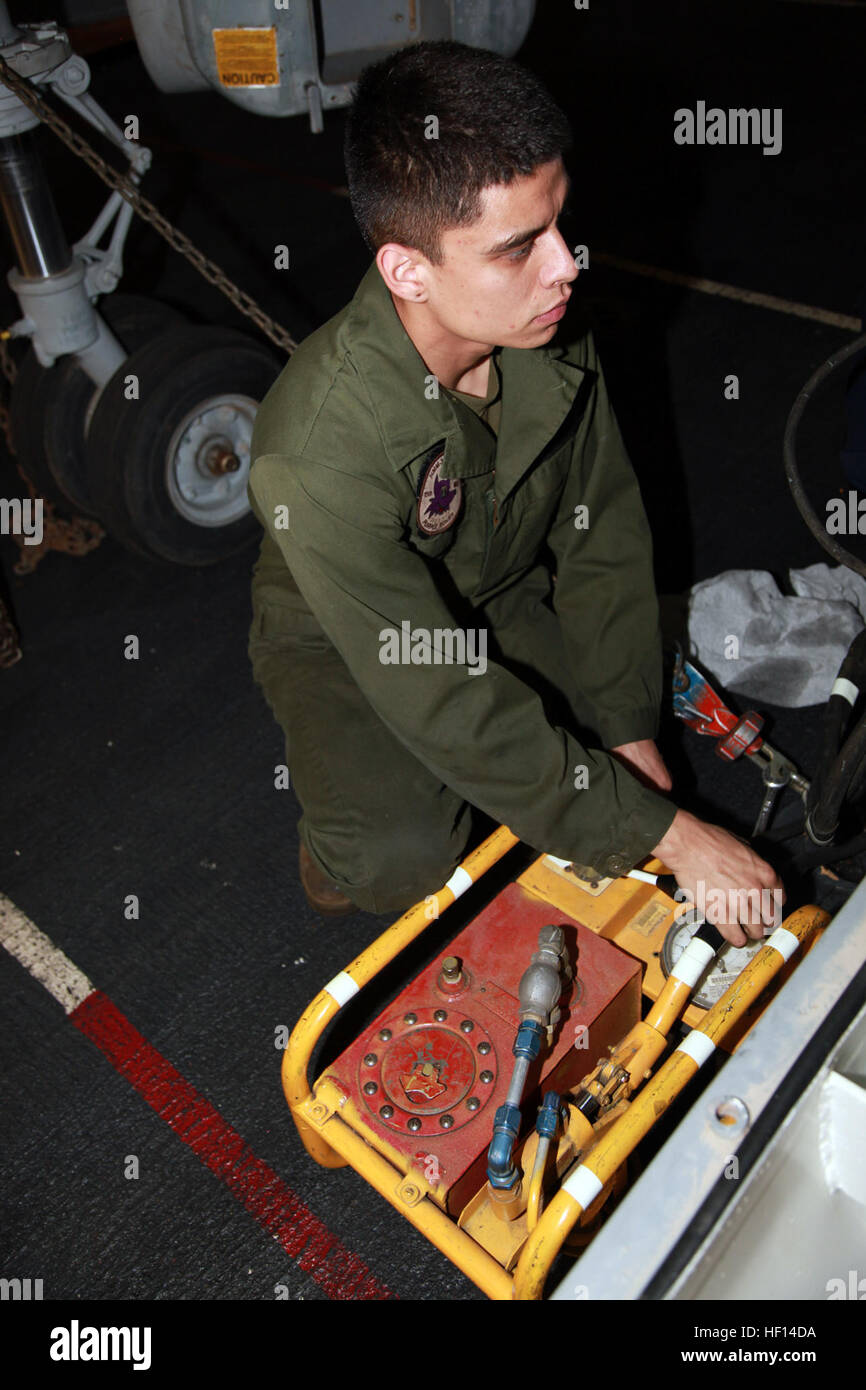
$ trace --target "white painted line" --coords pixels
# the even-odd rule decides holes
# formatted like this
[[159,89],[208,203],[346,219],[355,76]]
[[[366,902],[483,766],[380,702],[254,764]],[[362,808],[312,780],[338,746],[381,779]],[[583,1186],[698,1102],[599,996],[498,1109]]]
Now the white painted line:
[[582,1163],[563,1183],[563,1189],[586,1211],[602,1189],[603,1185],[595,1173]]
[[835,681],[831,691],[831,696],[838,695],[847,700],[853,707],[856,703],[859,693],[858,687],[848,679],[840,677]]
[[462,866],[458,866],[450,878],[444,886],[451,891],[456,899],[468,890],[472,886],[473,881],[470,875]]
[[360,987],[346,972],[342,971],[324,986],[324,991],[330,994],[337,1003],[341,1007],[359,992]]
[[859,333],[862,327],[860,319],[774,296],[744,289],[708,279],[686,275],[639,263],[614,255],[596,251],[591,253],[591,258],[613,268],[683,286],[696,291],[736,300],[757,307],[765,308],[808,319]]
[[690,987],[694,987],[709,963],[714,957],[716,953],[714,949],[698,937],[693,937],[683,951],[671,971],[672,976]]
[[8,898],[0,893],[0,944],[38,981],[47,989],[69,1015],[96,989],[93,983]]
[[697,1029],[693,1029],[675,1050],[689,1056],[700,1068],[712,1054],[715,1050],[715,1044],[706,1034]]
[[780,925],[766,941],[765,945],[771,946],[782,955],[785,961],[790,960],[801,944],[798,937]]

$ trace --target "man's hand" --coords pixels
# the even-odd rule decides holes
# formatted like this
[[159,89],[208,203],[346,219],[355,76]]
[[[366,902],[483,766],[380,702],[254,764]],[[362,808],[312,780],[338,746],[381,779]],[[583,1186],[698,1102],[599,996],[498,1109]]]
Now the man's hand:
[[634,774],[638,780],[653,790],[665,792],[672,789],[672,779],[654,741],[646,739],[625,744],[608,750]]
[[716,925],[726,939],[736,946],[745,945],[748,936],[759,940],[764,934],[764,926],[778,926],[777,904],[785,902],[785,892],[781,880],[769,864],[752,851],[746,843],[717,826],[703,822],[685,811],[678,810],[670,828],[653,852],[673,873],[692,904],[705,902],[705,919]]

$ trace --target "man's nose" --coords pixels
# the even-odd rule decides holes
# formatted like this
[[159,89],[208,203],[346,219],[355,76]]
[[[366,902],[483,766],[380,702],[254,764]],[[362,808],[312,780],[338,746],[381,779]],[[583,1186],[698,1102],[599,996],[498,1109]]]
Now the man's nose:
[[559,283],[569,283],[575,280],[579,273],[574,257],[558,229],[552,229],[550,233],[550,249],[544,265],[543,276],[545,284],[552,285]]

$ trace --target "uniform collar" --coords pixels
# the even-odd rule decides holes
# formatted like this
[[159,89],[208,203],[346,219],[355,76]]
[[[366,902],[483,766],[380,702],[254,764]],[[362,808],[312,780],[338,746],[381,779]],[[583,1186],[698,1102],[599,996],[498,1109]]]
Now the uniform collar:
[[463,479],[490,471],[495,464],[497,497],[504,499],[560,430],[587,375],[563,347],[532,349],[501,349],[500,358],[503,398],[498,435],[496,440],[471,408],[451,398],[435,381],[402,324],[375,261],[363,278],[351,304],[347,326],[353,360],[365,385],[387,456],[396,472],[445,442],[444,476]]

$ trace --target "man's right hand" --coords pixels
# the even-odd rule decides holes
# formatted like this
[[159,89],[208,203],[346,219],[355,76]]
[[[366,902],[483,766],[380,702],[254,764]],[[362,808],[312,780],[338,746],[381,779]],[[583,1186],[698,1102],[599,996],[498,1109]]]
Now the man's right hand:
[[747,937],[761,939],[765,927],[777,926],[782,917],[776,905],[785,902],[784,887],[776,872],[743,841],[719,827],[702,821],[689,813],[678,810],[668,831],[653,852],[674,875],[692,904],[704,903],[706,920],[716,925],[724,937],[736,947],[746,944]]

